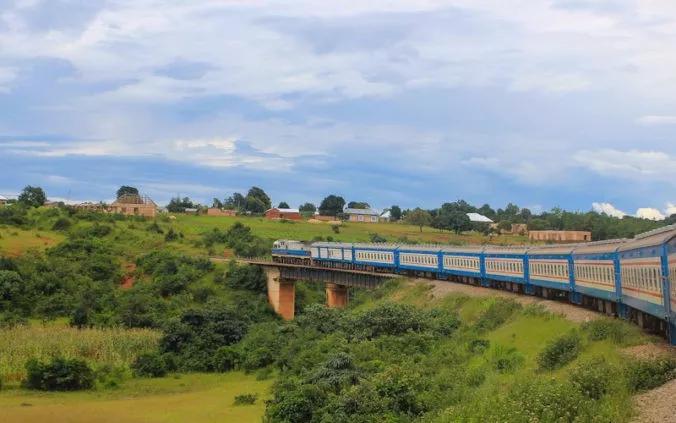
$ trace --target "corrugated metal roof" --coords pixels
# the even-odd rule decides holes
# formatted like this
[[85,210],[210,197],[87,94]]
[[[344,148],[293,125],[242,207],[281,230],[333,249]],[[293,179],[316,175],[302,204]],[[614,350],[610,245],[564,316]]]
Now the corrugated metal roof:
[[489,218],[485,216],[478,213],[466,213],[471,222],[488,223],[493,223],[493,221]]
[[299,213],[299,209],[291,208],[279,208],[275,207],[270,209],[269,209],[264,213],[266,213],[272,210],[276,210],[281,213]]
[[374,209],[362,209],[346,208],[344,211],[345,214],[357,214],[368,215],[379,216],[380,212]]

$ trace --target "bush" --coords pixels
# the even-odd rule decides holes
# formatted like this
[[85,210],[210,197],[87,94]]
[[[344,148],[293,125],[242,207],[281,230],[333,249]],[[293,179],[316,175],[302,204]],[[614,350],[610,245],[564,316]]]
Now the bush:
[[255,403],[258,397],[257,394],[242,394],[235,396],[234,403],[234,405],[250,405]]
[[511,300],[505,300],[498,299],[494,300],[490,300],[491,302],[486,310],[479,318],[476,324],[476,328],[481,331],[493,330],[504,323],[512,316],[514,312],[520,309],[521,305]]
[[608,339],[619,345],[624,345],[629,341],[633,334],[632,328],[628,323],[618,320],[614,320],[603,318],[586,321],[582,326],[583,330],[587,333],[587,336],[590,341],[599,341]]
[[93,371],[84,360],[76,359],[68,359],[57,357],[47,364],[34,359],[29,360],[26,364],[27,377],[24,382],[24,386],[29,389],[52,391],[69,391],[89,389],[94,386],[95,376]]
[[64,217],[60,217],[62,218],[57,219],[53,225],[52,226],[52,230],[57,231],[65,231],[69,229],[72,225],[72,222],[68,219]]
[[581,349],[581,340],[579,335],[576,331],[570,333],[555,339],[547,345],[543,351],[539,354],[537,359],[540,369],[545,370],[553,370],[561,367],[575,359],[578,356]]
[[179,239],[180,235],[179,233],[173,230],[173,228],[170,228],[168,232],[166,233],[165,237],[165,241],[167,242],[171,242],[176,240]]
[[423,312],[410,305],[395,303],[385,302],[356,316],[351,326],[356,336],[371,339],[385,335],[391,335],[395,336],[404,334],[410,331],[415,332],[420,332],[426,329],[426,320]]
[[628,386],[634,392],[642,391],[652,389],[661,385],[672,379],[676,378],[676,360],[666,359],[661,359],[657,360],[640,360],[632,362],[628,365],[626,371]]
[[155,220],[154,222],[150,224],[147,228],[147,231],[152,233],[163,234],[164,232],[163,230]]
[[597,357],[582,363],[572,370],[570,374],[570,382],[576,387],[579,392],[588,397],[595,400],[599,399],[608,392],[611,378],[614,372],[612,368],[603,357]]
[[522,354],[514,347],[504,347],[500,345],[496,345],[492,351],[490,359],[492,367],[499,372],[504,373],[512,372],[521,366],[525,360]]
[[375,243],[382,243],[387,242],[387,239],[381,236],[377,233],[371,233],[369,234],[370,240],[370,242]]
[[489,340],[481,339],[474,339],[469,343],[468,347],[469,351],[476,354],[480,354],[487,350],[488,349],[490,345],[490,341]]
[[164,357],[157,353],[146,353],[138,356],[132,365],[132,369],[134,372],[135,376],[146,377],[164,377],[167,373],[167,363]]
[[212,366],[215,371],[220,372],[226,372],[235,368],[236,364],[240,358],[238,353],[236,349],[231,346],[226,346],[217,349],[213,357],[213,362]]
[[237,263],[233,261],[229,264],[225,279],[226,284],[230,287],[236,289],[243,289],[261,293],[265,293],[267,289],[267,279],[265,274],[261,267],[257,266],[242,265],[242,266],[235,264]]

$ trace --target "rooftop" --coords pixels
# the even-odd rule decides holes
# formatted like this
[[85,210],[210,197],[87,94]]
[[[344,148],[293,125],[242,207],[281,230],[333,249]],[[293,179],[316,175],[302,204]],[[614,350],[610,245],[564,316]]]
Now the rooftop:
[[276,210],[280,212],[281,213],[299,213],[299,209],[293,208],[280,208],[274,207],[265,211],[267,212],[272,210]]
[[357,214],[366,215],[379,216],[380,212],[376,210],[372,209],[364,209],[346,208],[344,211],[345,214]]
[[485,216],[478,213],[466,213],[471,222],[488,223],[493,223],[493,221],[489,218]]

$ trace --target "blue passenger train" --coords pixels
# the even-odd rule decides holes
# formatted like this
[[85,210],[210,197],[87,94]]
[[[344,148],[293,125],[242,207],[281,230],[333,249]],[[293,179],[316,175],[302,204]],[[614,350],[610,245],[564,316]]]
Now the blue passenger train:
[[676,345],[676,224],[638,235],[632,239],[623,239],[577,244],[509,247],[497,246],[469,246],[465,247],[393,244],[372,244],[325,242],[304,243],[299,241],[281,240],[275,241],[272,252],[273,261],[336,268],[344,268],[430,277],[510,290],[526,294],[566,299],[573,303],[596,308],[600,311],[636,321],[642,327],[666,333],[671,343]]

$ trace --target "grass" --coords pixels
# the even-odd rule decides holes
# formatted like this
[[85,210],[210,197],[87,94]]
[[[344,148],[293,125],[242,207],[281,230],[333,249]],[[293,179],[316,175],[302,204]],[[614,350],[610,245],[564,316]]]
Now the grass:
[[[224,374],[204,374],[196,373],[158,379],[134,379],[126,381],[119,389],[70,393],[38,393],[17,389],[0,391],[0,422],[20,422],[81,423],[94,421],[98,423],[139,422],[147,423],[192,422],[256,422],[262,418],[271,380],[259,381],[252,375],[247,375],[240,372],[233,372]],[[242,394],[255,394],[259,399],[252,405],[234,405],[235,397]]]
[[160,335],[158,331],[147,329],[128,329],[116,328],[94,329],[83,329],[79,330],[68,326],[63,321],[57,321],[44,324],[34,323],[24,326],[0,329],[0,375],[5,383],[10,382],[19,382],[25,375],[24,364],[30,358],[46,359],[58,355],[68,358],[83,358],[97,365],[106,364],[117,366],[130,364],[138,354],[151,351],[156,347]]
[[30,250],[44,250],[56,244],[65,238],[62,234],[57,233],[50,231],[26,230],[20,229],[14,227],[0,226],[0,255],[15,257],[19,256]]

